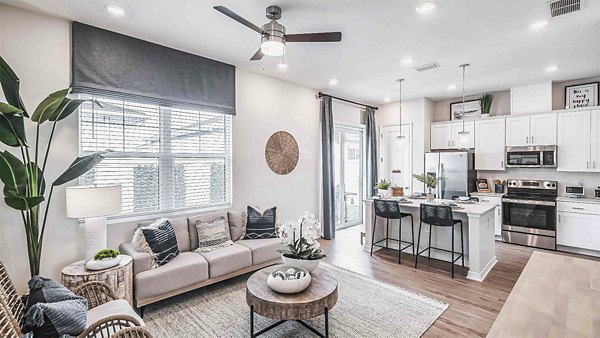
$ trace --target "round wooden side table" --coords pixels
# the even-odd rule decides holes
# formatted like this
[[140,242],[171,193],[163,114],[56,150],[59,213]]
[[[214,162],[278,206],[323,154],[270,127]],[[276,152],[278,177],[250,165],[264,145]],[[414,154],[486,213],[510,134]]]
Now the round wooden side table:
[[76,262],[66,267],[62,271],[62,284],[71,290],[88,281],[99,281],[107,283],[114,291],[118,298],[126,300],[133,306],[133,284],[132,257],[127,255],[120,255],[122,259],[119,265],[108,269],[95,271],[86,269],[84,260]]
[[[286,294],[278,293],[270,289],[267,284],[268,275],[276,268],[282,265],[275,265],[257,271],[248,279],[246,293],[246,301],[250,308],[250,334],[252,338],[256,337],[276,327],[289,320],[295,320],[320,337],[329,337],[329,310],[335,306],[338,298],[338,285],[336,280],[319,268],[311,273],[311,283],[307,289],[297,294]],[[255,333],[254,328],[254,313],[279,321]],[[324,334],[307,324],[303,320],[320,316],[325,315],[325,330]]]

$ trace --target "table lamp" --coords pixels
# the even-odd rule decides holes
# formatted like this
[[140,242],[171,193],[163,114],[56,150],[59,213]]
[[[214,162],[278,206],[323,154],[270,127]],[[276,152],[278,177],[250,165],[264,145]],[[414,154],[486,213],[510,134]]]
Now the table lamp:
[[121,185],[94,185],[92,186],[84,186],[70,187],[66,189],[66,209],[68,218],[85,218],[85,224],[86,250],[85,258],[86,262],[94,258],[94,255],[99,251],[107,248],[106,223],[106,216],[118,214],[122,211],[122,189]]

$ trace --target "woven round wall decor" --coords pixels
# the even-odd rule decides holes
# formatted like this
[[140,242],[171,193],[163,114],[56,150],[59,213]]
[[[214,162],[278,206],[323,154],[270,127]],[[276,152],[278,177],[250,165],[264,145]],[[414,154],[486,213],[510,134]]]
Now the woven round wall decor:
[[265,159],[270,169],[274,172],[280,175],[285,175],[293,171],[298,162],[299,156],[299,148],[297,143],[293,136],[287,132],[283,131],[279,131],[271,135],[265,147]]

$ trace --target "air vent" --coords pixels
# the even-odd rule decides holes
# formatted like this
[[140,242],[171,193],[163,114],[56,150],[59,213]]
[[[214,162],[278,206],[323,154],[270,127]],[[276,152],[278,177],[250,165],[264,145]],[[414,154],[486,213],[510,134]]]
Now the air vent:
[[431,63],[422,65],[414,68],[416,71],[420,72],[427,71],[432,69],[439,68],[440,66],[437,62],[433,62]]
[[548,1],[551,17],[554,17],[578,11],[581,9],[581,0],[558,0],[554,1]]

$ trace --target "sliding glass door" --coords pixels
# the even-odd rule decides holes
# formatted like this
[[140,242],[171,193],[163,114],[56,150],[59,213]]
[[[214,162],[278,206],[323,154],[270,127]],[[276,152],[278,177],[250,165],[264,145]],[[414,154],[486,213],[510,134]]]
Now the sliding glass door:
[[335,171],[334,175],[335,187],[335,211],[336,229],[341,229],[362,223],[362,202],[364,191],[364,133],[363,128],[335,125],[334,130],[334,157]]

